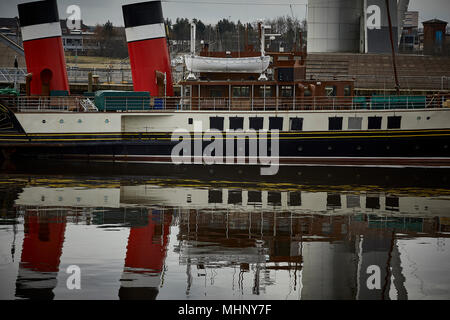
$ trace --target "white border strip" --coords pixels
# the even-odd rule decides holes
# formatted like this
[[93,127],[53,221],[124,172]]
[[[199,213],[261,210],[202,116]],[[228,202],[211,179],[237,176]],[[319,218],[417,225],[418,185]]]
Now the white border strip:
[[39,39],[44,38],[48,38],[53,37],[62,36],[60,22],[54,22],[50,23],[47,23],[35,25],[25,26],[21,28],[22,35],[23,41],[27,41]]
[[130,27],[125,29],[126,36],[127,42],[130,42],[157,38],[166,37],[166,35],[164,23],[159,23],[155,24],[145,25],[134,27]]

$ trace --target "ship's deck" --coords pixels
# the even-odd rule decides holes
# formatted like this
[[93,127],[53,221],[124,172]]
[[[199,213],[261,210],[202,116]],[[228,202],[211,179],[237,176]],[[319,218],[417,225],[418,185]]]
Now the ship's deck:
[[100,106],[94,103],[94,99],[81,96],[57,97],[31,96],[9,97],[0,98],[0,103],[14,112],[138,112],[171,111],[185,111],[189,110],[204,111],[290,111],[313,110],[381,110],[406,109],[425,109],[450,107],[450,94],[439,94],[428,96],[370,96],[336,97],[335,96],[294,98],[290,97],[271,98],[243,98],[181,97],[153,97],[149,99],[144,97],[105,97]]

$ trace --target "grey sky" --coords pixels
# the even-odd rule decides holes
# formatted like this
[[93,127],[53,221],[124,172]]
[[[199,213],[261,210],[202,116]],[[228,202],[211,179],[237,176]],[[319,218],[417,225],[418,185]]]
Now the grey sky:
[[[306,8],[307,0],[163,0],[163,11],[165,16],[173,20],[177,17],[196,18],[209,23],[214,23],[223,18],[229,18],[235,21],[250,22],[266,18],[273,18],[282,15],[287,15],[291,16],[293,11],[294,16],[303,20],[306,16]],[[114,25],[123,25],[121,5],[141,1],[137,0],[58,0],[58,3],[61,19],[67,18],[68,14],[65,11],[69,5],[79,5],[81,9],[82,18],[85,24],[94,25],[98,23],[103,24],[108,20],[112,21]],[[409,10],[418,11],[420,12],[419,22],[431,19],[436,18],[450,22],[450,0],[411,0]],[[17,3],[29,2],[29,0],[0,0],[0,17],[12,17],[17,16]],[[292,13],[291,8],[289,4],[292,4]],[[215,4],[217,3],[227,3],[225,4]],[[256,3],[261,5],[254,5]]]

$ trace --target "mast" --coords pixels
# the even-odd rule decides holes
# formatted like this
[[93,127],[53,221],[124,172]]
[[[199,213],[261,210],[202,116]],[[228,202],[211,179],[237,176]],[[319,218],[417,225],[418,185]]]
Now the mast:
[[389,30],[392,53],[393,67],[394,70],[395,84],[397,95],[400,95],[400,87],[397,74],[396,61],[394,44],[392,30],[392,25],[390,13],[389,0],[385,0],[386,4],[388,18]]

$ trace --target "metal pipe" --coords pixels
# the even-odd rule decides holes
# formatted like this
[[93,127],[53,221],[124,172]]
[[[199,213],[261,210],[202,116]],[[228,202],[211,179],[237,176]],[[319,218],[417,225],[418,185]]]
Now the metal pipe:
[[392,53],[393,67],[394,71],[395,83],[395,88],[397,92],[397,95],[400,95],[400,88],[398,80],[396,65],[395,51],[393,39],[392,28],[392,24],[391,20],[390,11],[389,0],[385,0],[386,4],[388,18],[389,30],[390,38]]

